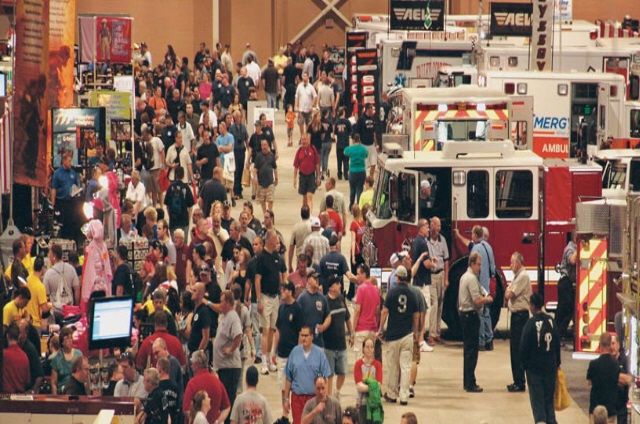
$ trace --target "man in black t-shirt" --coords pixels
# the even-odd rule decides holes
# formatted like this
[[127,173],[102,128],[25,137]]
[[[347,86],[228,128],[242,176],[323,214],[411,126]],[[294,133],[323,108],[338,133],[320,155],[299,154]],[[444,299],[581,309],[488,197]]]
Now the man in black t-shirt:
[[148,394],[148,398],[144,401],[144,409],[142,413],[144,417],[138,422],[143,422],[146,424],[163,424],[168,422],[169,412],[167,399],[162,389],[159,387],[160,383],[160,379],[158,371],[156,368],[149,368],[144,371],[144,387]]
[[262,361],[262,353],[261,349],[257,349],[259,345],[261,348],[260,315],[258,311],[255,284],[255,280],[258,256],[262,253],[264,245],[263,239],[260,237],[256,237],[253,242],[253,249],[254,255],[247,265],[245,285],[245,302],[251,302],[251,313],[252,331],[254,338],[254,346],[256,346],[256,357],[255,363],[259,365]]
[[[331,318],[331,325],[324,331],[323,336],[325,347],[325,352],[333,375],[337,375],[336,384],[336,392],[338,397],[345,380],[348,369],[348,358],[347,347],[345,337],[345,324],[349,331],[348,337],[350,346],[353,347],[354,337],[354,329],[351,321],[351,317],[342,292],[342,276],[333,275],[328,282],[329,291],[326,297],[330,312]],[[328,394],[332,394],[333,390],[333,376],[330,376],[327,381],[328,385]]]
[[620,372],[618,364],[614,357],[611,354],[611,341],[612,337],[610,333],[606,332],[600,335],[600,348],[601,354],[598,358],[591,361],[589,365],[586,377],[589,385],[591,386],[589,412],[591,416],[596,406],[601,405],[605,406],[610,420],[616,418],[617,389]]
[[126,246],[120,244],[117,249],[116,265],[116,269],[113,275],[112,286],[112,294],[115,296],[134,296],[131,275],[131,268],[127,261],[128,250]]
[[215,280],[212,279],[212,271],[209,265],[205,262],[200,266],[199,273],[199,281],[205,285],[204,303],[208,305],[210,309],[211,324],[210,329],[210,338],[215,338],[217,333],[219,313],[217,311],[219,308],[220,300],[222,292],[220,287]]
[[[206,351],[210,338],[211,316],[211,311],[207,303],[204,299],[205,289],[205,285],[199,282],[194,285],[192,297],[195,307],[192,319],[192,324],[190,336],[187,345],[190,357],[195,351],[200,350]],[[190,377],[192,374],[191,369],[189,371]],[[189,360],[186,364],[190,364]]]
[[365,106],[365,110],[357,122],[354,132],[360,135],[361,142],[367,149],[369,153],[367,160],[367,166],[369,169],[369,174],[372,178],[377,160],[376,126],[376,124],[374,105],[369,103]]
[[[382,336],[382,330],[387,319],[389,320],[385,336],[385,340],[388,346],[389,358],[385,365],[389,371],[389,379],[390,383],[385,398],[393,403],[399,395],[401,405],[406,405],[409,397],[410,369],[414,341],[418,341],[418,329],[419,311],[418,302],[414,293],[408,286],[410,279],[407,269],[401,265],[396,270],[397,285],[387,294],[381,316],[379,327],[379,336]],[[399,393],[396,382],[400,381],[400,388]]]
[[[261,315],[262,339],[262,358],[268,358],[272,348],[273,337],[275,333],[277,315],[279,306],[279,301],[278,296],[280,284],[284,281],[284,275],[286,271],[286,265],[280,256],[277,251],[278,236],[276,230],[271,230],[267,232],[265,243],[265,247],[258,259],[257,263],[255,281],[257,304],[258,302],[258,310]],[[276,364],[271,363],[269,364],[263,364],[262,371],[277,371]]]
[[227,200],[226,188],[222,182],[222,176],[223,172],[221,166],[216,166],[213,172],[213,178],[210,179],[203,184],[199,194],[198,204],[204,215],[209,217],[211,205],[216,201],[219,201],[223,203]]
[[203,144],[197,149],[196,164],[200,169],[200,178],[203,182],[212,178],[214,168],[221,166],[218,148],[211,140],[211,135],[209,129],[205,128],[203,132]]
[[246,248],[249,252],[253,258],[254,252],[253,247],[251,243],[248,239],[240,234],[241,226],[238,221],[233,221],[230,225],[229,233],[229,237],[223,245],[222,249],[221,256],[223,263],[223,269],[226,269],[226,264],[228,261],[233,259],[233,249],[237,246],[241,248]]
[[164,203],[166,205],[169,216],[170,229],[172,232],[180,228],[186,233],[188,232],[191,210],[194,204],[195,204],[192,191],[188,185],[182,181],[185,171],[183,167],[179,166],[175,169],[175,178],[168,188],[165,194]]
[[285,366],[292,349],[298,344],[298,335],[303,324],[303,312],[300,306],[295,300],[294,296],[295,292],[295,286],[293,282],[287,281],[281,285],[280,289],[281,297],[281,303],[278,312],[278,317],[276,323],[276,331],[274,341],[276,348],[271,357],[271,361],[277,364],[278,372],[278,382],[283,395],[284,395],[284,384],[286,380],[284,373]]

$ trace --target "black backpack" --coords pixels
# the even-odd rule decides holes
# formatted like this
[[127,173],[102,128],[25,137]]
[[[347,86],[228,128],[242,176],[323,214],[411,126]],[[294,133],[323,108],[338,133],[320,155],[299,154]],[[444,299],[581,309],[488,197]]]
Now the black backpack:
[[142,156],[142,163],[143,167],[147,170],[151,170],[155,165],[154,160],[154,156],[153,147],[150,142],[143,141]]
[[178,218],[182,215],[183,211],[184,198],[186,197],[185,189],[181,184],[177,183],[173,183],[169,189],[171,198],[169,204],[169,210],[170,218],[174,219]]

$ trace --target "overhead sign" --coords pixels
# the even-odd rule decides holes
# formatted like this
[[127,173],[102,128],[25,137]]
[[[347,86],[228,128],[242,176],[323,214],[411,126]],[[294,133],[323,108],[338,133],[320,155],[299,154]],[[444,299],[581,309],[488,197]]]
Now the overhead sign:
[[358,117],[359,113],[357,105],[357,97],[358,89],[356,56],[355,52],[366,47],[366,41],[368,36],[368,32],[347,32],[346,37],[346,57],[345,64],[346,68],[345,91],[346,100],[347,116],[354,116]]
[[532,4],[528,3],[494,3],[491,3],[491,14],[490,31],[492,36],[519,36],[530,37],[532,33],[531,22],[532,8]]
[[444,31],[445,2],[440,0],[390,0],[391,9],[390,30],[429,31]]
[[553,0],[534,0],[532,14],[532,28],[530,69],[540,71],[552,71],[552,66],[553,21],[553,16],[554,4]]

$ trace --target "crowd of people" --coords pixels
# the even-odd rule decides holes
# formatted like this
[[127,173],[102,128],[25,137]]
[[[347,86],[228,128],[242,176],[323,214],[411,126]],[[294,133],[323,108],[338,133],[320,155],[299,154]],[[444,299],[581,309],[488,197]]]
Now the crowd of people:
[[[2,313],[8,347],[4,350],[4,392],[41,392],[49,381],[51,394],[88,395],[90,363],[84,353],[74,347],[73,328],[65,327],[49,339],[44,369],[40,360],[40,333],[75,306],[85,313],[93,296],[133,296],[138,302],[133,321],[138,337],[112,364],[103,394],[134,398],[139,423],[171,423],[272,422],[276,415],[257,388],[260,375],[276,374],[282,401],[282,413],[296,423],[383,423],[385,403],[407,405],[414,396],[421,355],[441,344],[442,311],[449,280],[449,249],[438,217],[422,218],[410,250],[392,254],[388,294],[384,298],[363,257],[364,218],[372,203],[377,150],[375,109],[369,104],[353,126],[342,105],[344,94],[333,75],[334,65],[326,48],[319,57],[312,46],[286,45],[261,68],[249,44],[240,62],[233,63],[229,46],[209,50],[203,42],[192,63],[185,56],[180,62],[170,45],[161,65],[153,67],[150,53],[143,47],[136,83],[135,139],[132,178],[120,198],[113,172],[113,151],[98,160],[87,197],[95,212],[86,234],[90,240],[82,268],[73,252],[66,260],[62,247],[54,244],[48,252],[49,270],[41,257],[31,258],[34,236],[27,232],[13,244],[14,261],[5,274],[13,298]],[[535,422],[554,422],[552,390],[560,362],[558,333],[524,271],[522,254],[515,252],[510,263],[515,276],[506,293],[512,317],[511,363],[513,380],[508,392],[529,390]],[[469,268],[460,283],[459,308],[464,338],[463,389],[472,394],[483,391],[474,378],[479,351],[493,351],[493,327],[487,306],[493,302],[491,279],[497,268],[487,234],[477,225],[468,241],[457,232],[458,240],[470,247]],[[283,108],[288,133],[287,147],[293,147],[296,121],[300,135],[293,162],[293,185],[302,197],[299,221],[293,226],[288,244],[277,227],[274,205],[281,161],[273,127],[264,114],[247,130],[247,105],[263,89],[270,107]],[[52,204],[64,211],[80,178],[71,167],[71,155],[65,153],[53,180]],[[145,237],[150,248],[141,268],[134,271],[128,261],[128,242]],[[349,197],[340,192],[327,160],[336,143],[337,178],[349,181]],[[350,372],[358,394],[356,403],[345,408],[341,391]],[[325,191],[318,208],[314,209],[313,196],[324,180]],[[589,380],[600,388],[599,369],[590,370]],[[429,197],[430,182],[422,181],[421,196]],[[417,423],[416,415],[406,412],[402,422]],[[349,367],[349,348],[356,352],[356,363]],[[344,241],[349,240],[348,256],[342,254]],[[550,323],[542,338],[538,327]],[[262,222],[253,212],[259,204]],[[103,187],[100,175],[112,182]]]

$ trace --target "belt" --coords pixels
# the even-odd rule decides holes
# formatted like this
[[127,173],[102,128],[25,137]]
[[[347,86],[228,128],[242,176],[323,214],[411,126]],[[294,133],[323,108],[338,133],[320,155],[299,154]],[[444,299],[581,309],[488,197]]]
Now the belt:
[[528,316],[529,312],[528,310],[520,310],[518,311],[511,311],[512,315],[521,314],[525,314],[525,312]]
[[263,295],[264,295],[271,298],[275,298],[279,295],[277,293],[275,294],[263,293]]
[[433,275],[437,275],[443,272],[444,270],[445,269],[440,269],[436,271],[432,271],[431,274]]
[[467,316],[477,315],[477,311],[473,310],[474,311],[461,311],[458,313],[462,316],[469,317]]

